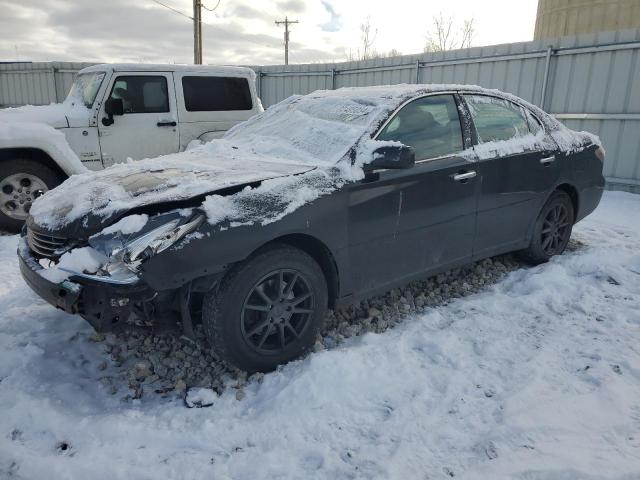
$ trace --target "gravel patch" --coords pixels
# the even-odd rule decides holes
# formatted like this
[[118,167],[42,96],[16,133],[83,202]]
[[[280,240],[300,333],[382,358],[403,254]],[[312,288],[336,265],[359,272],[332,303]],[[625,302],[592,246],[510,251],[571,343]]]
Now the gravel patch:
[[[112,394],[124,395],[121,400],[128,402],[149,395],[157,394],[163,397],[184,396],[189,389],[210,389],[220,394],[223,390],[231,388],[236,390],[236,398],[241,401],[245,395],[243,389],[247,382],[260,381],[264,374],[255,374],[249,377],[242,371],[231,369],[216,358],[209,349],[201,325],[195,325],[196,343],[174,332],[158,333],[136,329],[123,331],[117,334],[93,334],[87,337],[89,341],[101,343],[109,358],[98,366],[99,370],[109,370],[112,374],[99,379]],[[475,293],[497,282],[508,273],[527,266],[513,255],[503,255],[480,261],[468,267],[454,269],[427,279],[413,282],[401,288],[392,289],[384,295],[374,297],[343,309],[329,312],[325,321],[325,326],[312,349],[316,352],[337,347],[348,338],[371,332],[380,333],[400,323],[407,317],[447,303],[454,299]],[[583,247],[579,241],[572,240],[567,250],[572,251]]]

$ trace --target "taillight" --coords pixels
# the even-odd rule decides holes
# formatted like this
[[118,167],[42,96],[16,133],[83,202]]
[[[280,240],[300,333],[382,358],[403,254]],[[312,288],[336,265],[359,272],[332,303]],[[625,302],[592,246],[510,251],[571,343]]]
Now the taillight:
[[595,150],[595,154],[598,159],[602,162],[604,162],[605,155],[606,153],[604,148],[600,147],[599,147]]

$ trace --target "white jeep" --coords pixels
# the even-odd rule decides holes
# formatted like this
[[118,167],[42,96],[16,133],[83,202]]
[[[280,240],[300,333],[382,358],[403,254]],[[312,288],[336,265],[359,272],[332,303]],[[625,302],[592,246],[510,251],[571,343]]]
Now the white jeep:
[[69,176],[87,170],[99,170],[117,163],[183,151],[192,140],[208,141],[222,136],[229,128],[264,110],[256,93],[254,72],[248,68],[228,67],[127,64],[103,64],[81,69],[64,103],[44,106],[29,106],[0,110],[0,229],[15,230],[20,228],[27,216],[32,202],[36,197],[58,185]]

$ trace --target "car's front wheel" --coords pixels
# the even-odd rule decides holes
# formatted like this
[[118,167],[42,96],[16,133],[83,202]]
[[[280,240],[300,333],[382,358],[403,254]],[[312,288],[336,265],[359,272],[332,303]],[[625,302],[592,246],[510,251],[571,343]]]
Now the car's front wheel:
[[321,269],[315,260],[305,252],[287,245],[274,245],[264,249],[233,269],[225,278],[219,288],[205,295],[202,316],[204,329],[210,344],[219,358],[229,364],[249,372],[273,370],[279,365],[299,357],[311,348],[320,329],[327,310],[328,297],[326,280]]
[[570,239],[575,216],[572,200],[566,192],[557,190],[550,196],[537,217],[530,245],[526,250],[520,252],[522,257],[531,263],[536,264],[547,262],[552,257],[563,253]]

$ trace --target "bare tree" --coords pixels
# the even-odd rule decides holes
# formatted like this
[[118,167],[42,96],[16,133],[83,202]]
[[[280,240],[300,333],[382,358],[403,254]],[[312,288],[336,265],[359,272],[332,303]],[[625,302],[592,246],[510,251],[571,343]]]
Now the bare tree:
[[[391,50],[384,52],[380,52],[374,49],[370,51],[367,59],[386,58],[398,56],[402,55],[402,52],[395,48],[392,48]],[[363,60],[359,48],[356,53],[350,49],[347,54],[347,61],[352,61]]]
[[454,25],[454,20],[451,16],[445,18],[441,12],[439,15],[433,17],[434,33],[430,32],[427,36],[427,40],[424,49],[425,52],[438,52],[456,49],[457,48],[470,48],[475,31],[473,18],[465,20],[459,33],[456,33],[456,29]]
[[366,60],[372,58],[373,50],[373,45],[377,36],[377,28],[372,33],[372,27],[370,17],[368,16],[363,24],[360,25],[361,35],[361,49],[358,53],[359,59]]
[[475,19],[472,18],[464,20],[464,24],[462,28],[462,38],[460,48],[470,48],[473,38],[475,32],[474,25],[474,20]]
[[383,56],[387,57],[391,57],[398,56],[402,55],[402,52],[395,48],[393,48],[385,54]]
[[367,17],[365,21],[360,25],[361,37],[360,35],[361,42],[359,47],[354,52],[351,48],[347,54],[347,61],[365,60],[390,57],[402,55],[402,54],[399,50],[394,48],[386,52],[381,52],[375,49],[373,46],[377,36],[378,30],[372,26],[370,17]]

